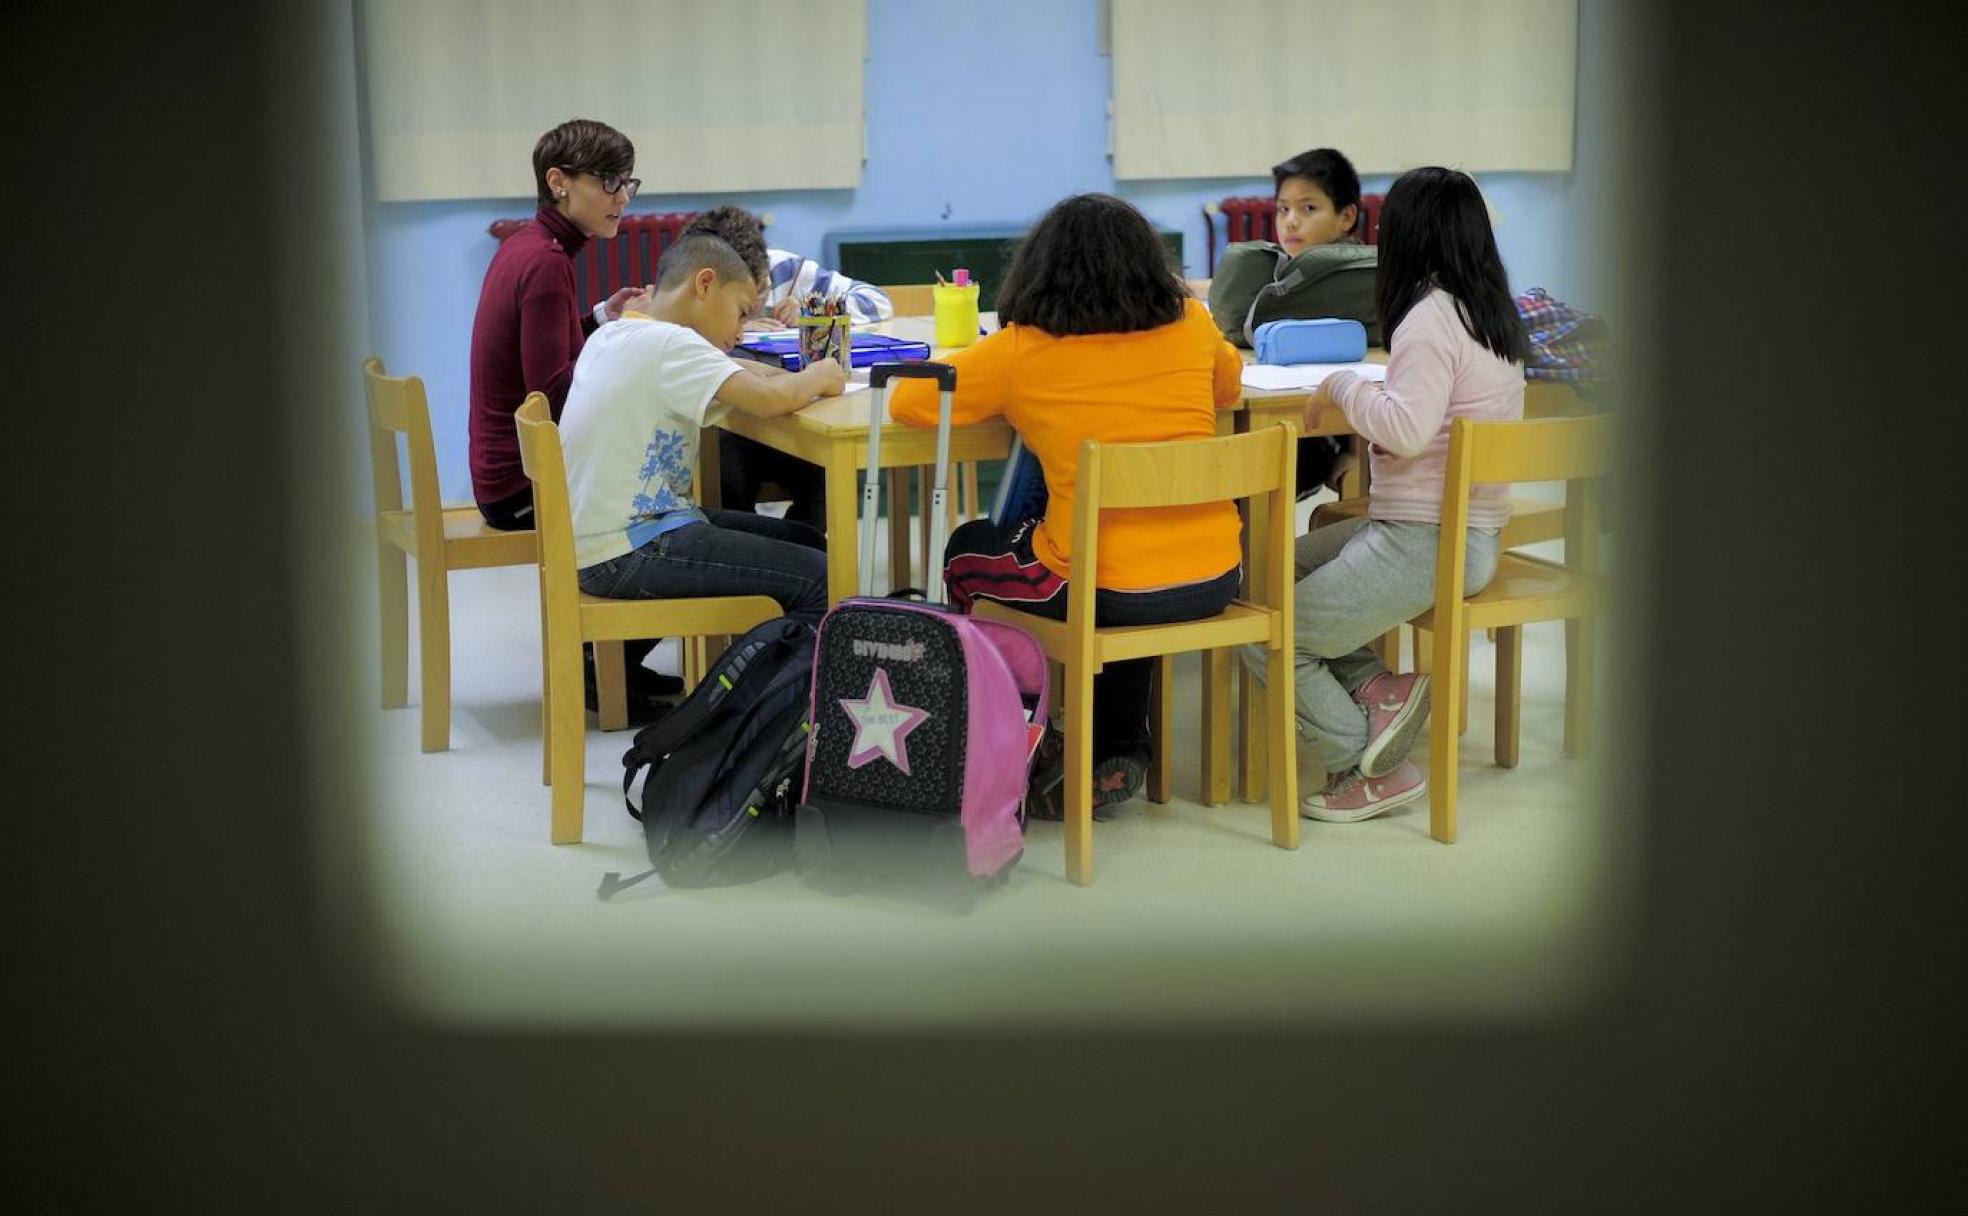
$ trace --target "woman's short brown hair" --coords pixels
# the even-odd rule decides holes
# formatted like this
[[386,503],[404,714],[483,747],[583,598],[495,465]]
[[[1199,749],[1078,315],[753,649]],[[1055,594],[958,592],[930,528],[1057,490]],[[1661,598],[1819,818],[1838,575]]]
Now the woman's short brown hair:
[[613,174],[627,176],[634,167],[635,151],[630,140],[614,128],[595,120],[575,119],[563,123],[542,135],[533,149],[532,161],[538,202],[543,206],[551,205],[553,200],[547,181],[547,172],[557,166],[565,171],[586,172],[603,177]]

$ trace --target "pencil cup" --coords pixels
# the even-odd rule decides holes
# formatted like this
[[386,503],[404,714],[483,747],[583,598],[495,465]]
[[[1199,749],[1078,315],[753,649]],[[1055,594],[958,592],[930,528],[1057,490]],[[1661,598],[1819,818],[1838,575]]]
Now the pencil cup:
[[934,340],[937,347],[963,347],[975,342],[979,327],[979,286],[972,283],[963,286],[937,285],[932,288],[934,313]]
[[837,358],[843,368],[851,367],[850,357],[851,341],[851,316],[843,313],[838,315],[801,316],[796,320],[799,336],[800,353],[805,366],[810,366],[815,360],[830,357]]

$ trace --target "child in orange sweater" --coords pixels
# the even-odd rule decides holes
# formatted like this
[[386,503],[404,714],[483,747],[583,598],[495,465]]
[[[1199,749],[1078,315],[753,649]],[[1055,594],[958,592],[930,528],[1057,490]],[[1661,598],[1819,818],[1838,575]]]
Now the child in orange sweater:
[[[1106,194],[1066,198],[1047,212],[1022,242],[998,296],[1000,330],[946,359],[959,370],[952,417],[959,425],[1004,416],[1040,461],[1050,495],[1045,517],[999,527],[987,519],[968,522],[953,532],[945,556],[950,601],[961,609],[984,597],[1059,620],[1066,614],[1077,459],[1081,442],[1132,443],[1211,437],[1217,433],[1216,410],[1241,398],[1241,358],[1190,294],[1149,222],[1131,204]],[[1097,569],[1076,574],[1095,578],[1097,622],[1104,626],[1196,620],[1222,612],[1240,587],[1240,523],[1233,505],[1222,502],[1181,507],[1117,511],[1102,514]],[[1140,793],[1150,755],[1147,710],[1152,659],[1111,663],[1096,677],[1093,704],[1095,806],[1124,802]],[[1063,757],[1049,737],[1035,777],[1034,814],[1057,819],[1063,811]],[[893,388],[893,417],[909,425],[936,425],[936,395],[928,381],[910,380]]]

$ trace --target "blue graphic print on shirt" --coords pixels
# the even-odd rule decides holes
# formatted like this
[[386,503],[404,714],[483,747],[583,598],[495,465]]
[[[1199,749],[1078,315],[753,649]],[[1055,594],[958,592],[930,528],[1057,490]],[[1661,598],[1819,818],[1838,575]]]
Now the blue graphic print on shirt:
[[643,489],[631,499],[632,516],[646,518],[693,506],[689,498],[693,486],[693,474],[690,464],[688,446],[682,431],[658,427],[646,448],[644,462],[639,471]]

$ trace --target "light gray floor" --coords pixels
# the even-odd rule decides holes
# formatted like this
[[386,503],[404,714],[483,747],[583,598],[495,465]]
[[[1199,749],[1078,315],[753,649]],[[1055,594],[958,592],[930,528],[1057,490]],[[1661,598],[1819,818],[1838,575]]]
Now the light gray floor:
[[417,709],[358,708],[372,761],[369,804],[350,811],[367,836],[354,861],[374,901],[376,937],[346,943],[350,959],[396,1003],[446,1023],[567,1024],[1092,1026],[1173,1019],[1544,1018],[1594,994],[1619,962],[1634,832],[1608,792],[1606,714],[1593,760],[1562,756],[1563,632],[1557,624],[1527,628],[1521,766],[1507,771],[1491,763],[1493,650],[1479,635],[1472,644],[1473,697],[1461,764],[1460,841],[1447,847],[1428,838],[1426,802],[1356,825],[1303,822],[1303,845],[1292,853],[1271,846],[1264,806],[1198,806],[1196,662],[1179,664],[1177,799],[1166,807],[1135,802],[1095,829],[1095,885],[1081,889],[1064,880],[1061,827],[1036,823],[1011,882],[962,915],[888,896],[821,896],[791,873],[748,887],[672,892],[654,878],[604,904],[594,894],[603,872],[640,873],[647,865],[638,825],[622,810],[618,782],[628,733],[587,733],[586,842],[559,848],[548,843],[548,793],[539,780],[537,598],[531,571],[507,568],[452,576],[454,711],[450,752],[420,753]]

